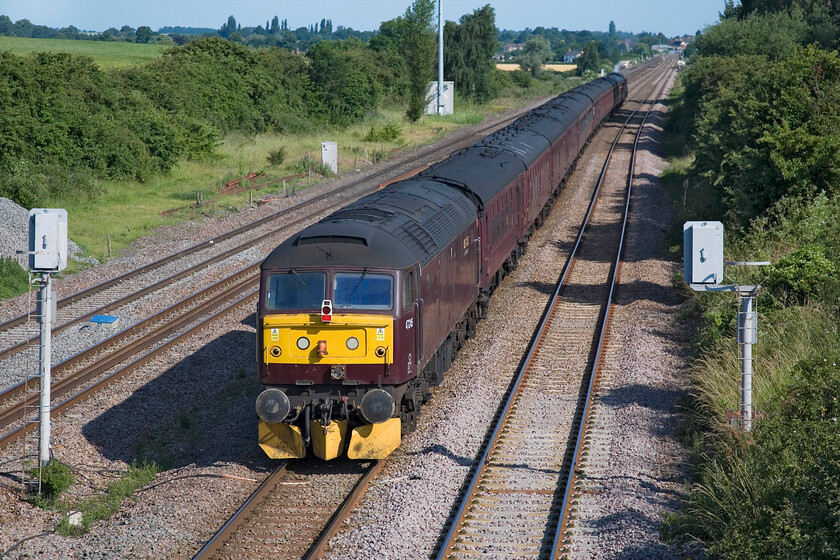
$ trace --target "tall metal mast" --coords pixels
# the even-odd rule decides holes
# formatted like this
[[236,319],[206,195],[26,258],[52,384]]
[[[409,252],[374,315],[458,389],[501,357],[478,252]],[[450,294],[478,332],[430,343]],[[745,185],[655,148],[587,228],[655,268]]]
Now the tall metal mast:
[[443,81],[444,77],[443,66],[443,28],[444,26],[442,16],[442,0],[438,0],[438,30],[439,34],[438,57],[438,74],[437,97],[437,111],[438,115],[442,115],[444,111],[443,94]]

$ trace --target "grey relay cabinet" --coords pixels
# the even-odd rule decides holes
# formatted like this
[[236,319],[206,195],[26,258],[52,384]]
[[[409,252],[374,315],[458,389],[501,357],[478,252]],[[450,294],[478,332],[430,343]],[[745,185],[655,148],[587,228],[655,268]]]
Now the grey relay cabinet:
[[68,215],[66,209],[53,209],[37,208],[31,210],[29,216],[29,268],[34,272],[43,272],[62,271],[67,265]]

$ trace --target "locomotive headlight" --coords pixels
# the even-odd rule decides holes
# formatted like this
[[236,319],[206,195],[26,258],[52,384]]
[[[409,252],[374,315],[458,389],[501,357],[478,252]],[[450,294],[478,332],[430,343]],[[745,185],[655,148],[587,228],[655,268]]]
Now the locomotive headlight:
[[282,352],[281,348],[278,346],[272,346],[269,351],[271,355],[272,356],[276,358],[280,356]]
[[258,417],[268,423],[277,423],[282,421],[290,412],[290,402],[286,394],[281,390],[274,388],[265,389],[258,397],[255,406]]
[[385,347],[380,346],[375,349],[375,355],[380,358],[384,357],[386,353],[386,351]]
[[310,345],[310,341],[305,337],[300,337],[297,341],[297,346],[300,350],[304,350],[308,349]]
[[358,349],[360,343],[359,342],[358,338],[355,337],[351,337],[347,339],[346,344],[347,348],[352,351]]

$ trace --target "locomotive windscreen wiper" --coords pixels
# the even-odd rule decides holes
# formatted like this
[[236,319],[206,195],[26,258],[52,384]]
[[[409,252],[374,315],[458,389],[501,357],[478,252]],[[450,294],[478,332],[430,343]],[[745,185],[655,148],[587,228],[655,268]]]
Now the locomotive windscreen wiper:
[[366,267],[360,277],[353,289],[347,297],[348,301],[351,299],[356,290],[361,284],[367,274],[369,269]]
[[296,277],[303,287],[307,287],[307,285],[293,267],[290,270]]

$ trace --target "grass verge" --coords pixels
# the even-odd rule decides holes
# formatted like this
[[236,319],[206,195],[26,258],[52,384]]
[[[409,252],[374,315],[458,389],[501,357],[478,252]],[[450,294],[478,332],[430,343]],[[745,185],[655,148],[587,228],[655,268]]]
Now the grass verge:
[[72,505],[68,511],[79,511],[82,515],[81,524],[71,524],[69,513],[63,517],[55,531],[66,536],[85,534],[90,529],[91,525],[97,521],[106,519],[118,511],[123,502],[130,497],[139,489],[151,482],[159,471],[158,467],[152,463],[145,463],[139,466],[133,465],[127,470],[123,477],[108,484],[105,492],[99,494]]

